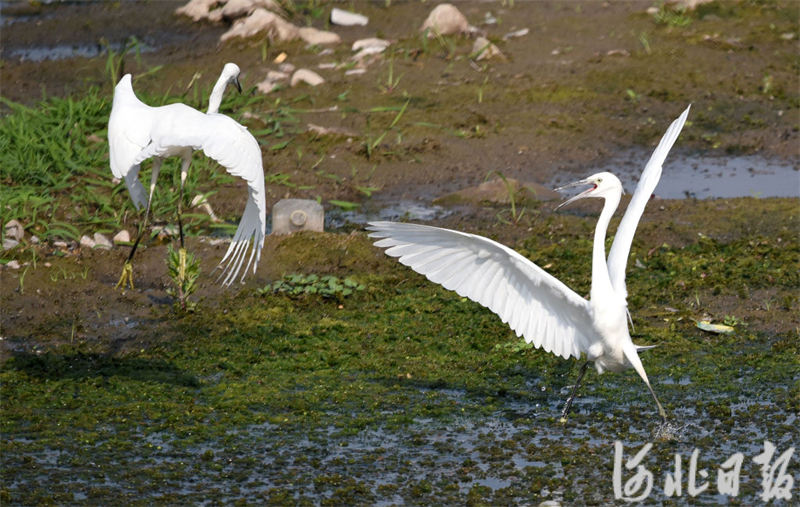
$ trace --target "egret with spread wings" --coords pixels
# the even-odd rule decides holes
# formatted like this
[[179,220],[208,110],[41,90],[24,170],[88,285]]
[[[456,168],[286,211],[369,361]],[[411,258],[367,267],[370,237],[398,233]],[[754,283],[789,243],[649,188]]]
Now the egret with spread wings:
[[[252,263],[255,272],[264,241],[266,226],[266,199],[261,151],[257,142],[247,129],[232,119],[212,111],[218,108],[225,85],[219,86],[225,75],[225,70],[212,94],[208,115],[183,104],[152,107],[141,102],[134,93],[130,74],[124,76],[116,86],[108,130],[110,166],[115,177],[124,178],[136,207],[146,206],[145,217],[117,287],[128,281],[133,288],[132,271],[132,259],[146,226],[156,181],[162,159],[172,156],[182,157],[181,178],[181,198],[179,202],[179,221],[183,187],[191,160],[192,150],[200,150],[226,168],[229,173],[244,179],[248,186],[248,197],[243,215],[231,244],[221,262],[223,284],[228,285],[235,279],[244,264],[249,245],[252,249],[242,276],[243,278]],[[144,188],[138,177],[141,163],[150,158],[154,159],[149,196],[145,196]],[[225,84],[233,80],[238,84],[238,66],[234,76],[225,78]]]
[[529,343],[566,359],[573,356],[579,360],[583,353],[587,358],[563,410],[562,419],[566,419],[580,382],[591,361],[599,373],[606,371],[620,372],[632,367],[643,379],[656,403],[662,422],[666,424],[666,414],[649,382],[638,352],[651,347],[640,347],[633,344],[628,330],[627,293],[625,282],[625,269],[634,234],[645,206],[660,178],[664,161],[682,129],[689,112],[688,108],[669,127],[647,164],[621,223],[607,259],[605,253],[605,237],[610,220],[620,201],[623,189],[619,179],[611,173],[601,172],[562,188],[589,185],[589,189],[564,202],[559,208],[583,198],[594,197],[606,200],[594,234],[590,299],[586,300],[537,265],[510,248],[481,236],[423,225],[387,222],[369,223],[370,236],[378,239],[375,246],[387,248],[386,253],[436,283],[490,309]]

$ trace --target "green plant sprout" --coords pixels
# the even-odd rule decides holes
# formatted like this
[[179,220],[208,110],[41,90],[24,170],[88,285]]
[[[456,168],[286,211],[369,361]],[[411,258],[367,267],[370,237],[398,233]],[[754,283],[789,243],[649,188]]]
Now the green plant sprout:
[[[171,245],[168,248],[168,255],[167,264],[170,277],[176,286],[176,288],[168,288],[167,293],[171,296],[178,299],[178,303],[183,310],[194,311],[196,304],[188,301],[188,297],[198,290],[197,281],[201,270],[199,261],[193,253],[189,253],[182,247],[176,252]],[[184,266],[183,270],[180,266]]]
[[[492,174],[496,174],[504,183],[507,190],[510,203],[510,209],[502,211],[497,214],[497,218],[500,222],[508,224],[512,223],[517,226],[525,212],[524,207],[518,214],[516,206],[517,197],[521,189],[519,190],[514,190],[513,186],[501,172],[493,170],[488,173],[485,182]],[[501,216],[505,211],[510,212],[511,222],[504,220]]]

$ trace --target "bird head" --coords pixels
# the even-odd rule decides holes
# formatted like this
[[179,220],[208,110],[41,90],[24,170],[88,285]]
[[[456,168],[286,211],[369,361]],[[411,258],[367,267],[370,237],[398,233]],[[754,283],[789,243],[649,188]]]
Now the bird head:
[[235,86],[241,94],[242,89],[238,77],[240,73],[240,68],[236,64],[232,63],[227,63],[223,69],[223,75],[227,77],[227,83]]
[[578,200],[589,197],[604,198],[614,194],[625,194],[621,182],[617,177],[608,172],[600,172],[582,180],[554,189],[557,191],[578,186],[590,185],[590,188],[560,204],[556,210]]

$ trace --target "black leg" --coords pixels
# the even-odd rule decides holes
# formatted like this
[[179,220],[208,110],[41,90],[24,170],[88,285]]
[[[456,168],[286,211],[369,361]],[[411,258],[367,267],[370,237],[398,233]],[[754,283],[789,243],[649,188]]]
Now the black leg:
[[567,400],[561,418],[562,422],[565,422],[566,420],[572,404],[577,393],[577,390],[580,383],[587,370],[589,364],[589,360],[583,364],[581,368],[577,379],[574,385],[570,395]]

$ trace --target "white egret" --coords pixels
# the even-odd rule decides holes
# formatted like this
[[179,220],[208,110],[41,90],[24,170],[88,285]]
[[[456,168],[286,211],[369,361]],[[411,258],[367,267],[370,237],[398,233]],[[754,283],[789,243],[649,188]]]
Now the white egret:
[[[255,272],[264,240],[266,224],[266,202],[261,151],[257,142],[247,129],[228,117],[217,113],[222,94],[228,81],[238,85],[238,66],[228,64],[212,93],[208,115],[183,104],[174,104],[158,107],[151,107],[141,102],[135,95],[129,74],[123,77],[116,87],[108,131],[110,166],[115,177],[124,178],[132,198],[137,207],[146,206],[144,224],[127,260],[117,288],[128,280],[133,288],[131,261],[146,225],[156,181],[162,160],[171,156],[182,157],[181,178],[181,198],[178,205],[179,223],[183,187],[191,160],[192,150],[200,150],[223,166],[233,175],[243,178],[248,183],[248,198],[242,218],[229,248],[218,267],[223,267],[224,285],[232,283],[244,263],[248,245],[253,247],[243,278],[252,262]],[[141,162],[154,158],[149,197],[145,197],[144,189],[138,177]],[[236,71],[232,78],[226,71]],[[182,251],[183,239],[181,230]]]
[[619,179],[611,173],[603,172],[566,186],[591,185],[589,189],[564,202],[560,207],[587,197],[604,198],[605,202],[594,235],[590,300],[585,300],[560,281],[512,249],[481,236],[417,224],[375,222],[369,223],[370,237],[379,238],[374,245],[387,248],[386,253],[433,281],[492,310],[520,336],[537,347],[565,358],[587,356],[562,413],[562,420],[567,417],[579,384],[591,360],[600,374],[606,371],[620,372],[633,367],[644,381],[657,405],[662,421],[666,425],[666,414],[650,384],[637,351],[652,348],[633,345],[628,328],[625,270],[635,230],[646,205],[661,176],[663,162],[682,129],[689,112],[689,107],[669,127],[646,166],[619,228],[606,262],[605,237],[610,220],[620,201],[623,189]]

